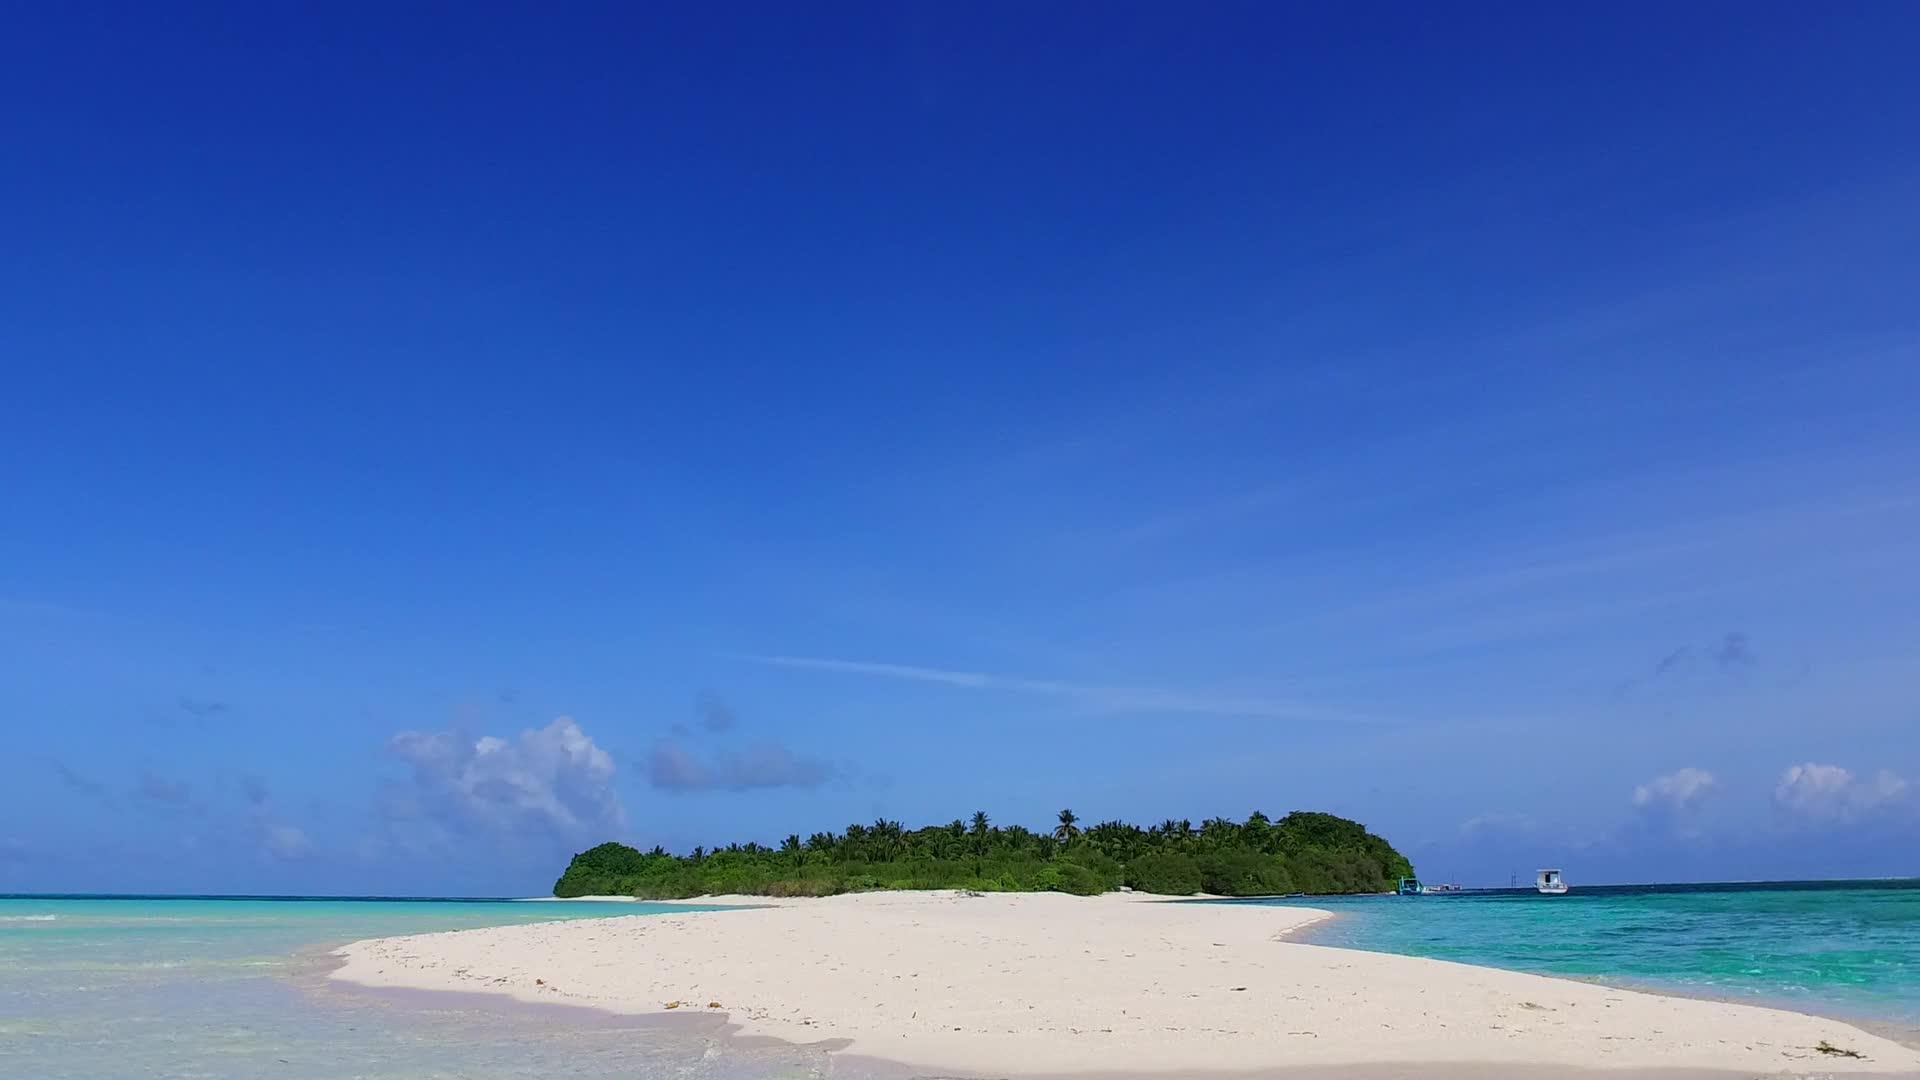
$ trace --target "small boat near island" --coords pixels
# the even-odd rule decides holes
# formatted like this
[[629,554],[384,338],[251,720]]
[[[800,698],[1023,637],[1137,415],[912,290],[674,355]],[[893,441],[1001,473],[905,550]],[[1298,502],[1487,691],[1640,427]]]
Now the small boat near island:
[[1540,894],[1547,895],[1562,895],[1568,892],[1569,888],[1562,875],[1562,870],[1555,868],[1544,868],[1537,871],[1535,887]]

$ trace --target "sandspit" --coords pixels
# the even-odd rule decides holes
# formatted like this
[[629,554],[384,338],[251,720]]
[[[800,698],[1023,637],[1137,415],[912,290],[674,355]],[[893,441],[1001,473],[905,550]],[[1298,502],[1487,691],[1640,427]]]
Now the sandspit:
[[1181,904],[1119,894],[1086,899],[1054,894],[867,893],[814,900],[735,899],[762,906],[743,910],[585,919],[362,941],[343,948],[333,977],[366,986],[492,992],[530,1001],[642,1014],[677,1009],[723,1012],[743,1033],[800,1042],[847,1039],[846,1051],[952,1073],[999,1076],[1061,1073],[1239,1071],[1308,1066],[1417,1063],[1599,1068],[1738,1070],[1763,1073],[1920,1073],[1920,1051],[1833,1020],[1766,1008],[1644,994],[1592,984],[1435,961],[1301,944],[1284,936],[1327,914],[1310,908]]

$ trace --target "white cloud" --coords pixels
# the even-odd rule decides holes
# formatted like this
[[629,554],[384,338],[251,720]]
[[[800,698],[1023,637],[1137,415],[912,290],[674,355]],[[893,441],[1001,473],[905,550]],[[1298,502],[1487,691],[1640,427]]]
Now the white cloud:
[[455,832],[488,831],[511,834],[533,829],[567,837],[606,833],[624,827],[626,813],[613,786],[614,760],[568,717],[560,717],[543,728],[525,730],[513,741],[493,736],[470,737],[454,732],[401,732],[391,740],[390,751],[411,765],[417,802],[413,809]]
[[1638,786],[1633,792],[1632,803],[1638,809],[1663,808],[1674,811],[1684,810],[1694,806],[1709,791],[1718,785],[1713,773],[1693,767],[1685,767]]
[[1832,824],[1852,822],[1898,805],[1905,800],[1909,787],[1906,781],[1887,770],[1881,770],[1870,778],[1858,777],[1842,766],[1809,762],[1790,766],[1782,774],[1774,792],[1774,803],[1782,812],[1811,823]]

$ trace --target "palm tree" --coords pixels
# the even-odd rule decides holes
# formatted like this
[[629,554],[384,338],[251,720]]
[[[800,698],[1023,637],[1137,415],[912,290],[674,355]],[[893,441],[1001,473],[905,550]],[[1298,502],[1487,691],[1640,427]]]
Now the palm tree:
[[1117,820],[1109,820],[1083,830],[1082,842],[1107,855],[1124,861],[1136,854],[1143,832],[1136,827]]
[[1076,824],[1078,819],[1070,809],[1064,809],[1059,812],[1058,819],[1059,823],[1054,832],[1054,837],[1064,844],[1071,841],[1080,834]]
[[1233,822],[1223,817],[1215,817],[1202,822],[1201,838],[1203,842],[1215,846],[1230,845],[1239,828]]
[[1249,817],[1240,831],[1241,837],[1247,845],[1259,851],[1268,851],[1273,834],[1270,820],[1261,812],[1256,810]]
[[903,853],[905,847],[903,827],[900,822],[879,818],[868,829],[868,834],[881,861],[888,861]]
[[833,850],[837,842],[836,838],[832,832],[816,832],[810,836],[806,842],[806,848],[811,852],[818,854],[828,854]]

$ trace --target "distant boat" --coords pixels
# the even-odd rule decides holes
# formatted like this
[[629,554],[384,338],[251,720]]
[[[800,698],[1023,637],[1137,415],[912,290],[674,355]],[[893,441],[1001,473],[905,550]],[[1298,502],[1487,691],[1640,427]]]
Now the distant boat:
[[1561,895],[1569,892],[1569,887],[1563,879],[1561,870],[1549,868],[1537,871],[1535,886],[1538,892],[1545,895]]
[[1439,883],[1441,884],[1421,885],[1420,890],[1422,895],[1455,893],[1463,891],[1463,886],[1456,883]]

